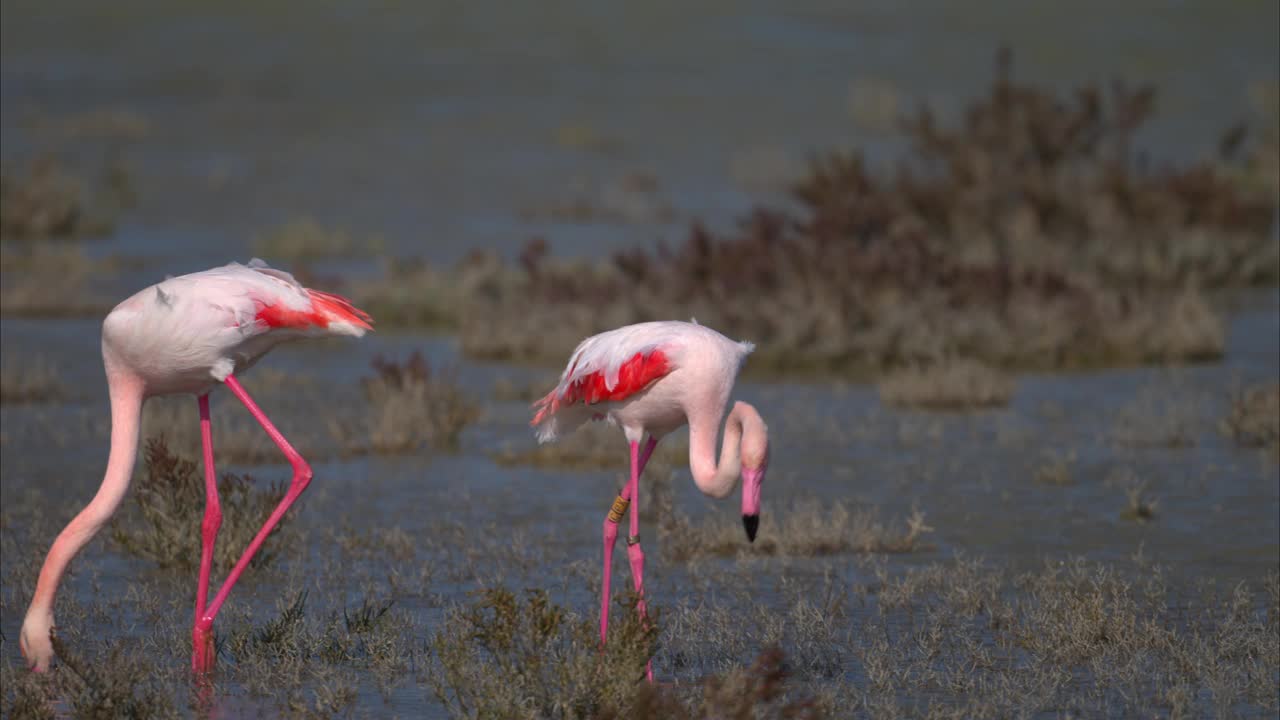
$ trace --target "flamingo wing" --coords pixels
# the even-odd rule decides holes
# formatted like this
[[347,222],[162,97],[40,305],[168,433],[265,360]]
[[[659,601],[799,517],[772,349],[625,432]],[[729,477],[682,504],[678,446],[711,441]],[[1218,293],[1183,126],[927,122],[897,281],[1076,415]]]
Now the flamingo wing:
[[[205,271],[168,279],[155,286],[155,301],[169,309],[180,305],[181,315],[188,319],[207,315],[207,311],[215,311],[210,317],[227,316],[225,324],[235,329],[239,340],[263,335],[298,334],[310,336],[333,335],[361,336],[372,327],[369,315],[353,306],[350,301],[339,295],[306,288],[289,273],[271,268],[256,258],[248,266],[235,263]],[[228,337],[228,342],[240,342],[236,337]]]
[[598,403],[623,401],[644,390],[679,366],[682,346],[687,342],[688,324],[671,322],[651,322],[627,326],[595,335],[583,340],[575,350],[556,388],[533,405],[537,411],[530,425],[541,426],[539,436],[544,442],[558,435],[560,423],[552,421],[557,412],[567,408],[580,408]]
[[654,349],[646,353],[640,351],[618,366],[614,383],[609,383],[609,372],[602,370],[575,374],[576,366],[571,365],[569,372],[571,379],[567,384],[563,384],[535,403],[537,411],[530,425],[538,425],[562,408],[579,404],[593,405],[602,402],[623,400],[646,389],[673,369],[671,361],[662,349]]
[[233,263],[234,268],[254,273],[269,284],[265,287],[261,281],[251,283],[249,294],[256,307],[255,320],[269,329],[283,329],[305,331],[321,331],[325,334],[361,335],[372,328],[370,315],[357,308],[344,296],[303,287],[290,273],[271,268],[255,257],[247,267]]

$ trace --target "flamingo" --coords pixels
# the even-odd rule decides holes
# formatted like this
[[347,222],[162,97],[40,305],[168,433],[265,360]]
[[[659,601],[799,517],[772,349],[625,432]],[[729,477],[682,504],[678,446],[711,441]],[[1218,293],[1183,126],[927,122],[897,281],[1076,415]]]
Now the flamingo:
[[[686,423],[689,427],[689,463],[695,485],[706,495],[723,499],[733,491],[741,475],[743,524],[749,542],[754,542],[758,530],[761,489],[769,459],[768,428],[755,408],[744,401],[735,402],[726,421],[718,463],[714,445],[738,372],[755,345],[734,340],[695,322],[669,321],[648,322],[626,326],[589,337],[577,346],[556,388],[532,405],[537,411],[532,420],[540,443],[551,442],[591,420],[606,420],[622,429],[630,449],[630,478],[603,521],[603,575],[600,622],[601,644],[607,637],[612,555],[621,518],[631,507],[627,551],[641,619],[645,619],[643,588],[644,555],[639,538],[639,478],[660,439]],[[645,674],[652,682],[651,662]]]
[[[105,317],[102,333],[102,350],[111,406],[111,443],[104,479],[93,500],[59,533],[46,558],[20,632],[20,649],[31,670],[47,671],[54,655],[49,632],[54,628],[53,607],[57,586],[70,561],[113,515],[127,491],[136,458],[142,407],[148,396],[189,393],[196,396],[199,410],[207,500],[202,526],[202,544],[193,629],[192,670],[202,675],[214,665],[212,626],[229,593],[266,538],[312,480],[312,470],[247,393],[236,378],[279,343],[306,337],[359,336],[372,329],[370,317],[341,296],[305,288],[289,273],[271,268],[255,257],[247,266],[235,263],[166,280],[146,288],[120,303]],[[206,602],[215,543],[222,519],[214,464],[208,393],[222,382],[245,406],[286,457],[293,471],[287,492],[228,575],[212,602]]]

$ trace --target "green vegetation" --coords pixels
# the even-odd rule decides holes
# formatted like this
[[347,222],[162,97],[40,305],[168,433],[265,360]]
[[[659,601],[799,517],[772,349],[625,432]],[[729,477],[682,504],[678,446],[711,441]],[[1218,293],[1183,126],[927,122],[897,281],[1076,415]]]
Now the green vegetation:
[[269,230],[254,239],[252,247],[255,254],[275,262],[296,262],[328,258],[339,258],[366,255],[381,254],[385,248],[382,238],[358,240],[344,230],[326,228],[313,218],[305,217],[290,221]]
[[45,158],[31,164],[25,173],[14,173],[7,170],[0,174],[0,239],[31,241],[51,239],[72,239],[105,235],[113,229],[111,221],[95,216],[95,211],[90,209],[82,182],[70,175],[55,159]]
[[1008,56],[1002,56],[989,92],[968,105],[959,123],[947,124],[926,106],[900,124],[911,153],[891,172],[876,170],[858,152],[835,150],[819,157],[792,190],[799,211],[756,208],[730,233],[714,233],[696,223],[683,244],[654,251],[636,248],[604,263],[550,259],[543,242],[531,242],[515,266],[479,252],[448,273],[423,266],[397,268],[354,292],[386,324],[456,328],[466,353],[478,358],[555,363],[584,335],[631,322],[692,316],[732,336],[757,341],[752,371],[817,371],[849,376],[877,375],[888,369],[935,364],[942,358],[978,361],[994,369],[1055,369],[1214,359],[1223,352],[1223,325],[1204,294],[1208,289],[1280,282],[1280,247],[1270,229],[1277,199],[1257,184],[1237,182],[1226,169],[1270,151],[1236,131],[1224,143],[1224,157],[1183,167],[1149,167],[1138,160],[1133,138],[1155,111],[1155,90],[1117,83],[1107,92],[1094,85],[1061,96],[1014,81]]
[[958,360],[921,367],[906,367],[889,372],[879,383],[880,398],[888,404],[901,407],[947,410],[959,410],[1005,406],[1013,395],[1014,383],[1007,375],[975,361]]
[[420,352],[415,352],[402,362],[391,361],[377,355],[371,362],[375,376],[363,380],[362,385],[368,408],[368,446],[371,452],[384,453],[411,452],[425,446],[439,448],[456,448],[463,429],[479,417],[479,408],[469,401],[457,383],[453,371],[433,371]]
[[1223,423],[1223,428],[1240,446],[1269,448],[1277,457],[1280,457],[1280,384],[1274,383],[1258,384],[1246,389],[1235,397],[1230,413]]
[[60,377],[56,368],[45,359],[40,357],[29,358],[6,354],[0,362],[0,404],[20,404],[45,403],[62,399],[66,396],[66,388]]
[[[201,555],[201,526],[206,506],[204,470],[195,463],[172,453],[161,436],[148,441],[144,452],[145,470],[132,492],[132,513],[125,512],[113,522],[112,536],[128,553],[153,561],[163,568],[176,570],[186,577],[198,569]],[[229,571],[285,494],[285,487],[280,483],[265,486],[255,483],[251,477],[224,473],[217,482],[223,517],[214,556],[214,571],[220,573]],[[286,516],[250,563],[255,568],[269,564],[284,544],[291,540],[288,530],[290,515]]]

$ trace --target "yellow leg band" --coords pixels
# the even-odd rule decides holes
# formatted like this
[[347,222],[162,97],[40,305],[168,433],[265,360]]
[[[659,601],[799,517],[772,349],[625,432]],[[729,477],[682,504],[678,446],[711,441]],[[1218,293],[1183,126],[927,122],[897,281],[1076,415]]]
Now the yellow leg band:
[[615,524],[620,522],[628,509],[630,501],[618,495],[615,500],[609,513],[607,519]]

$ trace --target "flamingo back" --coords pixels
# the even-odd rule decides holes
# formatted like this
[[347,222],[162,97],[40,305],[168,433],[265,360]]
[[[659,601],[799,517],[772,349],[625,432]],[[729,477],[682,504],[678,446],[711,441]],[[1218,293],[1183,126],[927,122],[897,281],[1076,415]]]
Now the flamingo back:
[[104,352],[108,359],[124,363],[146,380],[153,393],[199,391],[211,381],[222,381],[231,373],[246,369],[275,345],[294,338],[342,335],[359,337],[371,328],[371,318],[340,296],[304,288],[290,273],[271,268],[256,258],[248,266],[237,263],[167,279],[145,289],[119,304],[105,319],[103,329]]
[[704,355],[733,356],[733,374],[743,358],[755,348],[753,344],[732,341],[714,330],[692,323],[673,321],[658,321],[630,325],[586,338],[576,348],[557,386],[533,405],[537,411],[530,424],[538,429],[539,441],[546,442],[572,430],[598,412],[589,407],[602,403],[617,403],[626,401],[645,391],[672,372]]

